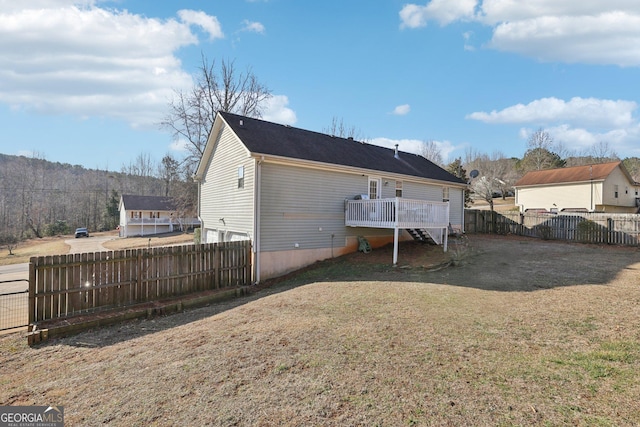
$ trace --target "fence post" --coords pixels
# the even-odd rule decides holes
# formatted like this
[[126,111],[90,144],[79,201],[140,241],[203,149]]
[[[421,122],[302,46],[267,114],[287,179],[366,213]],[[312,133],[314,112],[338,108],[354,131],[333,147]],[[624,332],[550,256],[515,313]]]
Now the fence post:
[[36,281],[35,274],[36,270],[34,262],[34,258],[32,257],[29,263],[29,297],[28,322],[31,326],[35,321],[35,279]]
[[607,218],[607,239],[605,243],[610,244],[614,243],[614,237],[613,235],[614,231],[613,219],[611,218]]

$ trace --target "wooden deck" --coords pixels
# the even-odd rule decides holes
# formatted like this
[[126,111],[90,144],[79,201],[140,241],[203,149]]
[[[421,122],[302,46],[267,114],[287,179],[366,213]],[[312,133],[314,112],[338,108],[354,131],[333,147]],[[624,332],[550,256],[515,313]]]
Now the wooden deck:
[[396,197],[389,199],[359,200],[345,200],[345,225],[352,227],[362,227],[394,229],[394,265],[397,262],[398,229],[421,229],[427,231],[436,243],[443,245],[446,252],[447,248],[447,240],[449,220],[449,203],[422,200],[408,199]]

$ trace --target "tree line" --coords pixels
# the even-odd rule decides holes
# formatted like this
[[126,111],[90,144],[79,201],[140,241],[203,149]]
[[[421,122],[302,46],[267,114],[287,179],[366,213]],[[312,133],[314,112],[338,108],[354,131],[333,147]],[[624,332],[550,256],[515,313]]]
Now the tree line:
[[[531,134],[527,142],[526,150],[522,158],[504,156],[501,152],[497,151],[487,154],[471,148],[467,149],[463,158],[459,158],[447,165],[442,165],[442,156],[436,144],[430,141],[424,143],[422,155],[434,162],[444,167],[450,172],[470,183],[470,187],[465,198],[465,206],[470,207],[475,199],[486,201],[493,211],[493,200],[496,196],[504,198],[513,194],[513,187],[516,182],[529,171],[541,170],[597,164],[621,160],[629,173],[636,182],[640,182],[640,157],[630,157],[621,159],[608,143],[603,141],[596,144],[587,150],[580,152],[566,148],[563,144],[554,142],[552,136],[545,129],[541,128]],[[478,172],[471,178],[467,173],[474,170]]]
[[87,169],[82,166],[50,162],[40,156],[29,157],[0,154],[0,242],[6,244],[30,238],[72,233],[76,227],[86,227],[92,231],[114,230],[119,222],[119,201],[122,194],[173,196],[185,210],[193,210],[196,191],[195,185],[189,177],[182,176],[170,167],[172,163],[170,156],[166,156],[161,164],[155,166],[148,155],[141,155],[133,162],[123,167],[121,172]]

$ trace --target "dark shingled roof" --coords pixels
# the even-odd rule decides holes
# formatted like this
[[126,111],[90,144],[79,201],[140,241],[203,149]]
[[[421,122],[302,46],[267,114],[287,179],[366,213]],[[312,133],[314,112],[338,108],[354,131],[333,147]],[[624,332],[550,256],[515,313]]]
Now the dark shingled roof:
[[606,163],[545,170],[531,171],[526,174],[519,180],[515,183],[514,187],[551,184],[559,183],[586,182],[592,180],[604,180],[612,173],[615,168],[622,164],[620,161]]
[[466,183],[462,180],[421,156],[405,152],[399,152],[398,159],[394,156],[395,150],[356,141],[315,132],[224,112],[219,113],[251,153],[276,156],[372,170],[412,176],[461,184]]
[[122,195],[122,199],[125,209],[130,210],[164,211],[172,211],[176,210],[175,203],[171,197],[155,196]]

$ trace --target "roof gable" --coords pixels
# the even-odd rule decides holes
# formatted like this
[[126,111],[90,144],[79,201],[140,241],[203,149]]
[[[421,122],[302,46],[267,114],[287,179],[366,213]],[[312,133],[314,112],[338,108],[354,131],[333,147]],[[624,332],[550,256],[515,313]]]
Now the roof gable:
[[329,135],[224,112],[217,113],[229,126],[249,151],[255,155],[268,155],[371,170],[417,177],[460,184],[466,183],[420,155],[399,151],[397,156],[394,150],[353,140]]
[[172,197],[153,196],[123,195],[122,196],[122,204],[126,210],[135,210],[158,211],[172,211],[176,210],[175,204]]
[[620,161],[606,163],[554,169],[535,171],[530,171],[515,183],[514,187],[537,185],[554,184],[578,182],[598,181],[606,179],[616,168],[620,167],[629,180],[633,183]]

